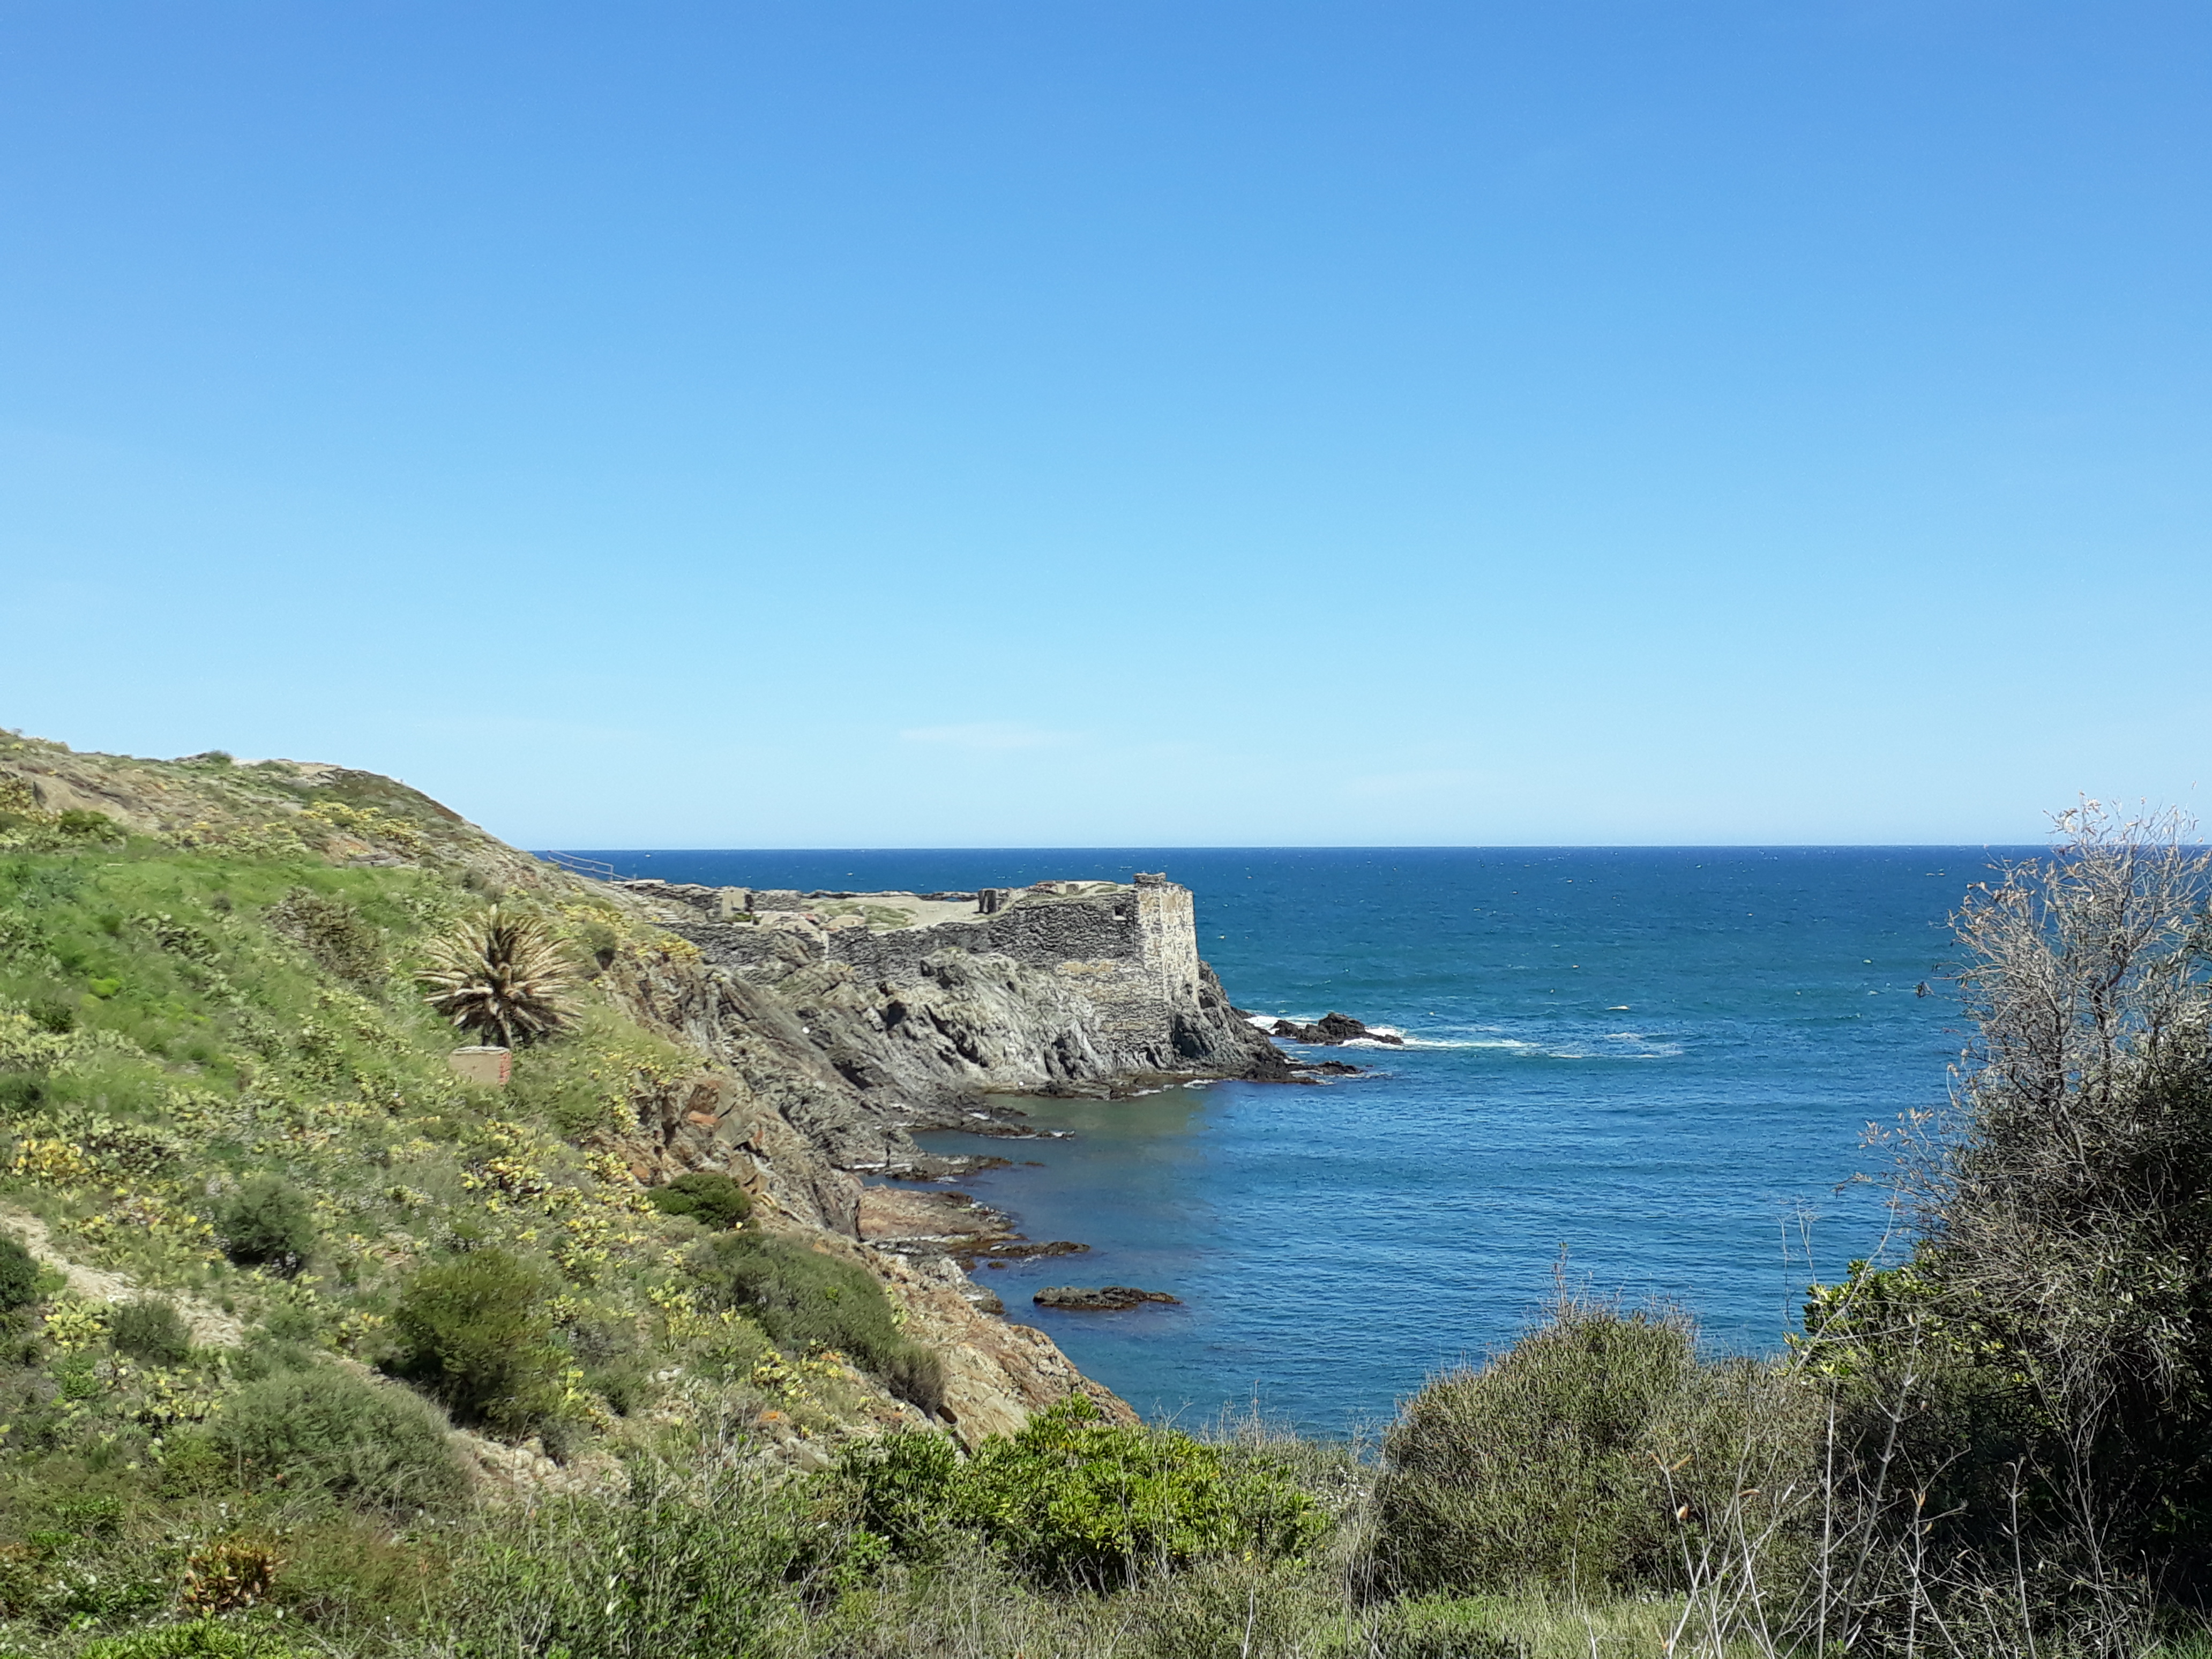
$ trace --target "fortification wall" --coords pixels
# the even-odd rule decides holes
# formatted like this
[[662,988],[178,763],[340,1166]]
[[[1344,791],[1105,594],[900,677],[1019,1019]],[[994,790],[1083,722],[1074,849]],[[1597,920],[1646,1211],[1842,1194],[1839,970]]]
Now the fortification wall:
[[1198,1011],[1198,976],[1194,907],[1188,890],[1165,884],[1066,897],[1029,894],[994,914],[932,927],[884,931],[842,929],[829,936],[827,954],[871,976],[897,984],[920,976],[927,958],[946,949],[1004,957],[1052,977],[1096,1006],[1100,1031],[1117,1046],[1151,1047],[1170,1039],[1176,1015]]
[[[1267,1074],[1279,1055],[1232,1011],[1199,957],[1193,894],[1161,874],[1145,873],[1131,885],[1067,883],[931,898],[975,902],[976,909],[908,927],[868,925],[859,912],[915,911],[911,895],[751,894],[757,921],[714,921],[708,895],[664,890],[702,915],[675,929],[700,945],[708,962],[781,988],[848,1079],[921,1097],[970,1086],[1025,1087],[1156,1073]],[[803,910],[777,902],[788,897],[809,902]]]

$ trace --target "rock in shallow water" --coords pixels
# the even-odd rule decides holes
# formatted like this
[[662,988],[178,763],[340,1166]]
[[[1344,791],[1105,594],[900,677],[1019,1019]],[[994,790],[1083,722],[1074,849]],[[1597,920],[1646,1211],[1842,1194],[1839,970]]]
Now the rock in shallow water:
[[1312,1024],[1302,1025],[1286,1019],[1275,1020],[1270,1034],[1277,1037],[1302,1043],[1330,1046],[1362,1040],[1402,1047],[1405,1040],[1401,1036],[1373,1030],[1358,1021],[1340,1012],[1331,1012]]
[[1037,1291],[1031,1298],[1036,1305],[1071,1310],[1124,1310],[1149,1302],[1180,1305],[1180,1299],[1164,1292],[1148,1291],[1129,1286],[1109,1285],[1102,1287],[1050,1286]]

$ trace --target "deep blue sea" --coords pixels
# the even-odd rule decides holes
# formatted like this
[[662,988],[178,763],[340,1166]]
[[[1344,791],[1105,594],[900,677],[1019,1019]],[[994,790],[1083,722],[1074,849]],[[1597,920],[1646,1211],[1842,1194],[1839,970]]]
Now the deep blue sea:
[[[1994,861],[2034,849],[1916,848],[1158,850],[593,853],[626,875],[770,887],[934,890],[1164,869],[1196,892],[1200,946],[1241,1007],[1309,1020],[1333,1009],[1406,1034],[1407,1048],[1319,1050],[1375,1069],[1322,1087],[1221,1084],[1123,1102],[1020,1102],[1039,1127],[1073,1130],[1069,1139],[1012,1142],[938,1134],[930,1144],[1036,1161],[966,1179],[960,1188],[1014,1214],[1029,1237],[1087,1242],[1091,1255],[978,1270],[1018,1318],[1048,1329],[1085,1370],[1150,1413],[1198,1419],[1249,1401],[1310,1431],[1337,1434],[1381,1420],[1433,1370],[1509,1342],[1549,1295],[1560,1267],[1575,1286],[1686,1306],[1717,1350],[1770,1352],[1793,1325],[1806,1281],[1875,1248],[1887,1223],[1864,1129],[1941,1100],[1963,1036],[1945,972],[1948,914]],[[1130,1284],[1177,1295],[1182,1305],[1084,1316],[1032,1308],[1030,1294],[1042,1283]]]

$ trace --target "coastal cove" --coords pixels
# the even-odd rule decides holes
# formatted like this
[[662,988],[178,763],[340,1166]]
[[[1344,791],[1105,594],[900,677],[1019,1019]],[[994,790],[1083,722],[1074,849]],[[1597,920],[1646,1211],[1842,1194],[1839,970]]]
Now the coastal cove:
[[[1164,869],[1197,894],[1200,947],[1242,1007],[1307,1021],[1334,1009],[1406,1033],[1407,1048],[1303,1050],[1373,1069],[1316,1086],[1222,1082],[1121,1101],[1004,1099],[1046,1139],[923,1135],[927,1148],[1015,1159],[955,1184],[1012,1217],[1030,1239],[1079,1239],[1090,1252],[975,1270],[1017,1320],[1047,1330],[1083,1368],[1146,1413],[1202,1417],[1244,1401],[1332,1435],[1383,1416],[1431,1370],[1509,1341],[1546,1296],[1563,1248],[1571,1279],[1691,1308],[1717,1348],[1770,1352],[1794,1322],[1805,1280],[1877,1245],[1886,1220],[1860,1140],[1868,1124],[1941,1102],[1961,1036],[1942,973],[1948,912],[1996,855],[1983,849],[1049,850],[863,853],[592,853],[626,877],[803,888],[960,888]],[[1060,1283],[1136,1285],[1172,1292],[1182,1304],[1099,1315],[1031,1307],[1036,1288]]]

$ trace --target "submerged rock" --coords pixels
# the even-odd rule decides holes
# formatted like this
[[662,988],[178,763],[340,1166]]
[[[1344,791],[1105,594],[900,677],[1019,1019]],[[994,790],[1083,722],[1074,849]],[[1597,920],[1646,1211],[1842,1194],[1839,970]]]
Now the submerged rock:
[[1164,1292],[1148,1291],[1129,1286],[1109,1285],[1102,1287],[1050,1286],[1037,1291],[1031,1298],[1036,1305],[1069,1310],[1125,1310],[1149,1302],[1180,1305],[1180,1299]]

